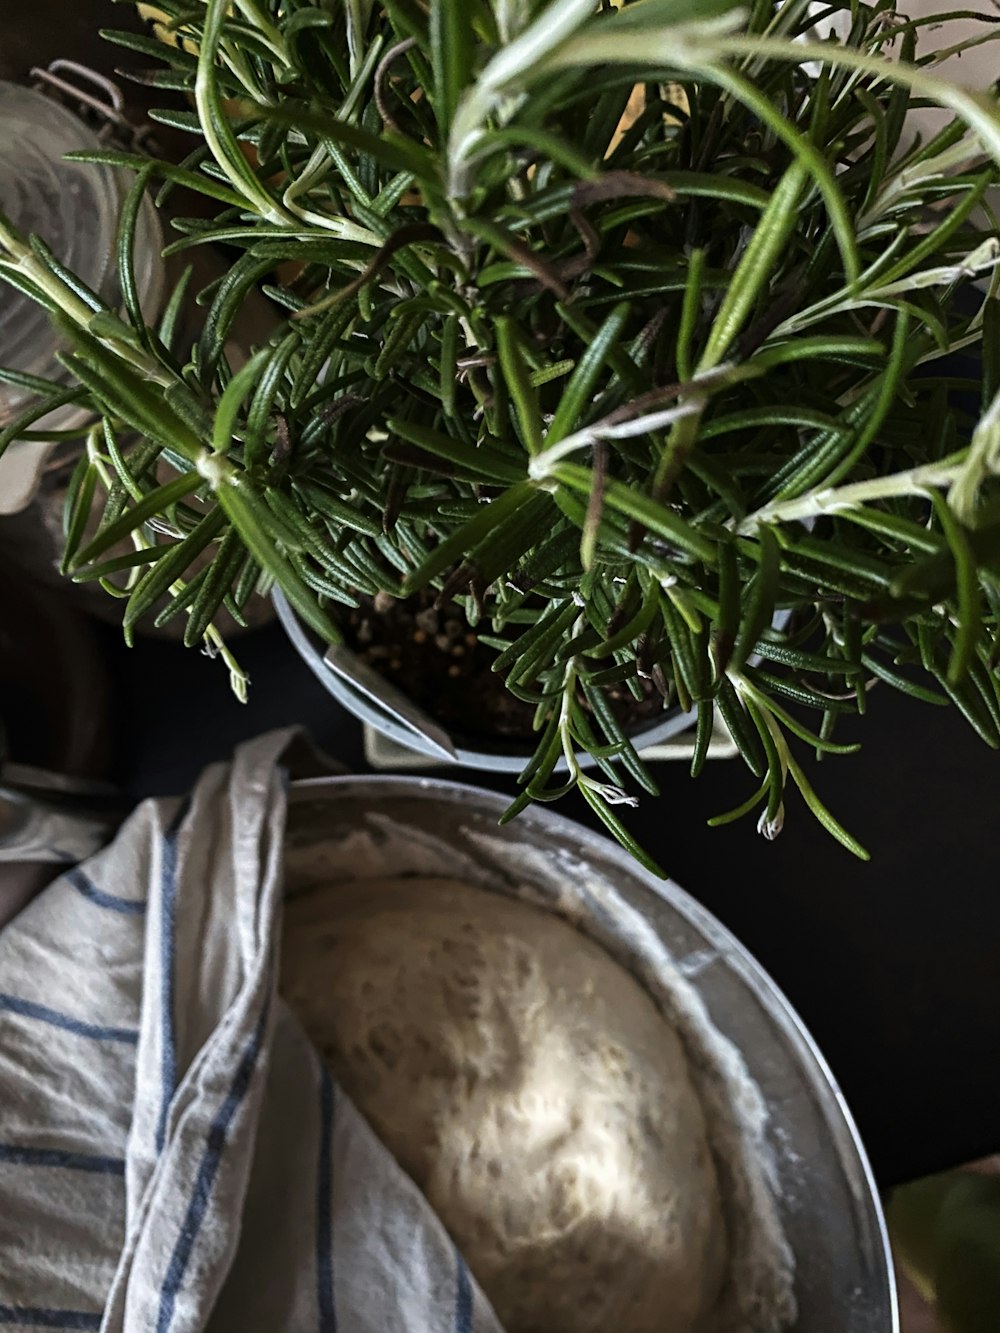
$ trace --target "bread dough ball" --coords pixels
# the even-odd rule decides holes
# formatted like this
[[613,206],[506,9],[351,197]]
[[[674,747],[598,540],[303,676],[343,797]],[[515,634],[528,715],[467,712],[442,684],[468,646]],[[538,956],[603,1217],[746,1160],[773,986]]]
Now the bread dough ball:
[[501,895],[442,880],[413,878],[330,885],[286,904],[281,988],[341,1084],[433,1206],[510,1333],[694,1333],[710,1326],[726,1263],[725,1228],[705,1122],[679,1040],[643,988],[602,949],[554,915]]

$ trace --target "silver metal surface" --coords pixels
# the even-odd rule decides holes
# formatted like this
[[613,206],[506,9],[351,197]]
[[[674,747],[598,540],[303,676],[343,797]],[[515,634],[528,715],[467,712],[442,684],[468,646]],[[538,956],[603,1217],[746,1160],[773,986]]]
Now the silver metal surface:
[[363,694],[396,721],[422,739],[438,759],[450,762],[457,761],[457,754],[450,736],[400,691],[343,645],[331,645],[324,654],[323,663],[353,688]]
[[[372,815],[483,859],[482,845],[470,835],[488,834],[500,857],[528,847],[555,865],[583,862],[594,874],[610,881],[656,930],[706,1004],[715,1026],[739,1048],[750,1073],[765,1097],[770,1113],[769,1136],[777,1164],[784,1227],[795,1254],[798,1316],[793,1333],[899,1333],[891,1259],[880,1204],[868,1163],[849,1111],[825,1061],[794,1010],[766,973],[721,923],[674,883],[654,879],[611,842],[545,809],[529,809],[508,826],[496,826],[506,802],[503,796],[463,785],[424,778],[375,776],[311,780],[292,785],[289,821],[289,856],[299,857],[317,843],[355,831]],[[419,836],[411,870],[419,869]]]

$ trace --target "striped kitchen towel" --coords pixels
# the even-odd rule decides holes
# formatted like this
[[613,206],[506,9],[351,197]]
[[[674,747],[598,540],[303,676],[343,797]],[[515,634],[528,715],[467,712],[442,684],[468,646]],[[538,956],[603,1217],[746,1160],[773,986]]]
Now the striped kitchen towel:
[[276,939],[279,926],[286,782],[280,764],[293,737],[284,731],[242,746],[231,764],[208,768],[188,801],[148,801],[135,812],[108,849],[54,882],[0,933],[0,1327],[141,1333],[502,1333],[495,1316],[433,1212],[334,1082],[276,991]]

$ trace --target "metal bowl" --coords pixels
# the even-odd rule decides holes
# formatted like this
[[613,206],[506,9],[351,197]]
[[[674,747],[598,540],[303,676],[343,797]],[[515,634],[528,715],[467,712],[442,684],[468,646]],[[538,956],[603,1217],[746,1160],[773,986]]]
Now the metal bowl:
[[738,1048],[769,1109],[768,1139],[775,1159],[783,1225],[795,1257],[795,1287],[799,1313],[794,1333],[899,1333],[896,1297],[884,1220],[869,1165],[849,1111],[825,1061],[794,1010],[762,968],[725,927],[675,883],[656,880],[609,841],[545,809],[529,809],[508,826],[496,825],[507,801],[498,794],[460,784],[416,777],[375,776],[308,780],[292,784],[287,851],[290,881],[323,877],[319,843],[346,837],[369,824],[406,831],[395,873],[434,873],[427,850],[434,842],[475,863],[482,859],[482,839],[489,839],[494,859],[517,861],[522,879],[524,853],[550,868],[580,864],[609,884],[652,926],[706,1006],[716,1028]]

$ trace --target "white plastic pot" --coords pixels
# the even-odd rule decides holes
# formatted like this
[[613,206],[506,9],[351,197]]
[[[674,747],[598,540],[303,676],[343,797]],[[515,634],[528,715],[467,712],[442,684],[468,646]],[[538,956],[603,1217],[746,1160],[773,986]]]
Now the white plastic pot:
[[[301,622],[283,595],[277,589],[272,595],[279,619],[295,649],[333,699],[357,718],[403,748],[439,761],[441,755],[419,735],[379,708],[367,698],[354,690],[323,662],[324,647],[320,639]],[[482,750],[461,744],[458,737],[456,741],[456,762],[463,767],[507,773],[520,773],[534,752],[534,746],[498,743],[494,750]],[[639,750],[662,744],[691,726],[695,715],[675,709],[664,714],[661,719],[630,738]],[[582,768],[592,768],[595,762],[591,756],[582,753],[577,757]],[[556,770],[565,768],[565,761],[561,760]]]

